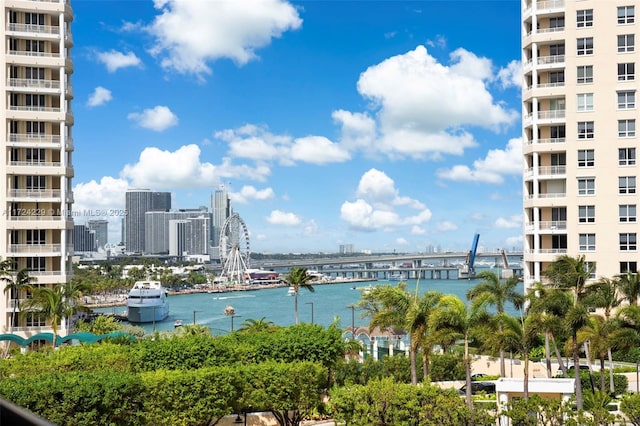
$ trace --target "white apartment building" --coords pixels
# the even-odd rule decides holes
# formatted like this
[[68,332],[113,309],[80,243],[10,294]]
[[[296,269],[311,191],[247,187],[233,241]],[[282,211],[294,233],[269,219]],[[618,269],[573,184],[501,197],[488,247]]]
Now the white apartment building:
[[[73,201],[72,186],[73,169],[72,162],[73,141],[72,136],[73,116],[71,108],[73,93],[70,76],[73,71],[71,56],[72,41],[70,25],[74,15],[68,0],[3,0],[2,28],[4,32],[5,48],[0,76],[4,94],[1,107],[5,114],[0,121],[3,148],[0,152],[0,170],[4,183],[0,187],[0,200],[2,211],[0,218],[0,259],[14,259],[17,269],[28,268],[39,285],[52,285],[68,282],[72,272],[71,260],[73,223],[71,209]],[[10,294],[0,291],[4,301],[0,306],[0,333],[13,332],[25,337],[44,331],[51,331],[50,324],[37,315],[22,317],[12,314],[17,300],[26,298],[26,293]],[[61,326],[60,333],[66,332]]]
[[635,16],[640,4],[633,0],[554,0],[546,1],[522,0],[523,130],[524,179],[523,184],[524,212],[524,275],[526,287],[537,281],[542,281],[541,272],[559,255],[584,256],[586,261],[596,265],[592,278],[611,277],[623,272],[638,270],[638,178],[636,121],[638,117],[637,98],[638,81],[635,77],[636,60],[640,57],[635,45],[638,26]]

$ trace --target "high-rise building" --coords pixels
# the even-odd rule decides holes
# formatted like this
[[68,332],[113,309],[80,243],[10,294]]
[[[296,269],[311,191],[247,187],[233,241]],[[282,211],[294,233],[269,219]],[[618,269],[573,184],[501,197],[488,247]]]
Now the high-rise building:
[[542,273],[559,255],[584,256],[586,262],[596,267],[592,277],[611,277],[626,271],[636,272],[638,265],[638,227],[636,101],[638,83],[635,77],[635,29],[635,2],[630,0],[566,0],[548,1],[522,0],[523,139],[524,175],[523,185],[524,205],[524,279],[527,287],[536,281],[544,281]]
[[73,234],[73,244],[74,252],[93,252],[97,251],[96,238],[96,231],[90,229],[87,225],[80,224],[74,225]]
[[208,254],[209,252],[211,214],[207,212],[206,208],[201,209],[186,209],[177,211],[163,212],[147,212],[145,215],[145,254],[170,254],[170,221],[177,220],[190,221],[202,218],[206,220],[206,229],[197,226],[198,235],[207,240],[205,244],[200,243],[200,237],[196,238],[199,242],[197,248],[194,246],[190,246],[188,251],[192,254]]
[[124,241],[127,252],[134,253],[143,253],[145,250],[145,213],[152,211],[169,211],[171,207],[171,193],[167,192],[153,192],[148,189],[132,189],[126,191],[125,198],[125,206],[127,213],[125,217],[125,234]]
[[96,245],[96,249],[99,250],[103,248],[108,242],[108,220],[89,220],[87,224],[89,229],[95,231]]
[[[0,75],[0,84],[3,88],[1,129],[0,170],[4,184],[0,186],[0,200],[4,213],[0,218],[0,258],[13,260],[17,269],[27,268],[40,285],[50,286],[67,283],[72,273],[72,182],[73,173],[72,158],[73,145],[72,128],[74,120],[71,105],[73,94],[71,75],[73,71],[71,26],[73,12],[68,0],[42,1],[4,1],[0,27],[4,29],[5,47]],[[12,300],[0,304],[0,329],[28,336],[44,330],[50,330],[50,322],[39,316],[13,315],[13,307],[18,299],[26,299],[26,294],[0,292]],[[0,282],[0,290],[4,290],[5,282]],[[66,331],[63,323],[60,330],[63,335]]]
[[354,245],[352,244],[340,244],[339,247],[339,253],[342,254],[353,254],[354,252]]
[[217,249],[213,249],[218,255],[213,257],[219,258],[219,250],[217,247],[219,246],[220,234],[225,222],[233,213],[228,193],[224,185],[220,185],[218,189],[214,193],[211,198],[212,224],[212,246]]

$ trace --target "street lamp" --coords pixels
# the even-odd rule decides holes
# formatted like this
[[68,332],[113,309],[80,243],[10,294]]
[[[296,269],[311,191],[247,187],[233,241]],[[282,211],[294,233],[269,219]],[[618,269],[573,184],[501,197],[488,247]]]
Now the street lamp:
[[351,315],[351,323],[352,339],[355,339],[355,305],[351,304],[352,305],[348,305],[347,308],[350,308],[352,312]]
[[310,304],[311,306],[311,324],[314,324],[314,303],[312,302],[305,302],[305,304]]
[[234,330],[234,318],[237,317],[242,317],[239,315],[230,315],[231,321],[231,332],[235,331]]
[[193,310],[193,325],[197,324],[196,323],[196,313],[200,312],[202,311],[197,310]]

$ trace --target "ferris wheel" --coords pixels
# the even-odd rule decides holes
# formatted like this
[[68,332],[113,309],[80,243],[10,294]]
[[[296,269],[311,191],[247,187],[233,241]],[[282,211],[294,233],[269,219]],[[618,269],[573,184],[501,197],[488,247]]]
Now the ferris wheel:
[[236,212],[226,219],[221,230],[219,243],[220,257],[222,268],[221,276],[228,282],[236,284],[243,284],[248,282],[247,271],[250,259],[250,248],[248,231],[245,223]]

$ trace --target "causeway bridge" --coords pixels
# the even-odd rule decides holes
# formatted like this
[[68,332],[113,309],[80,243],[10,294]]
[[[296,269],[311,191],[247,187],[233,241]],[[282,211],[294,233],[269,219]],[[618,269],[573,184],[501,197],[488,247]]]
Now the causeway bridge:
[[[282,272],[287,271],[292,267],[304,267],[311,271],[316,271],[330,277],[343,278],[400,280],[413,279],[458,279],[460,270],[467,259],[467,253],[450,253],[436,253],[426,254],[422,253],[380,254],[353,256],[322,257],[275,260],[252,261],[251,267]],[[522,252],[515,252],[505,253],[507,264],[505,269],[503,255],[499,251],[490,253],[475,253],[475,268],[489,267],[496,267],[500,269],[504,277],[505,270],[511,271],[507,274],[522,276]]]

